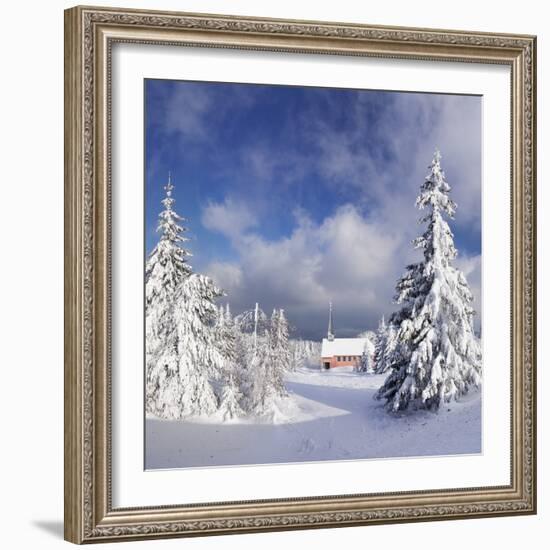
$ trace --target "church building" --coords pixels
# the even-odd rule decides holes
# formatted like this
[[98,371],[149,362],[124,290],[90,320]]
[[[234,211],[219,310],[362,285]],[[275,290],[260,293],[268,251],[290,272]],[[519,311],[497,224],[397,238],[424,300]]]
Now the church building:
[[327,337],[322,340],[321,359],[321,367],[326,370],[338,367],[359,367],[364,350],[368,344],[366,338],[335,338],[333,328],[333,323],[332,302],[329,305],[329,320]]

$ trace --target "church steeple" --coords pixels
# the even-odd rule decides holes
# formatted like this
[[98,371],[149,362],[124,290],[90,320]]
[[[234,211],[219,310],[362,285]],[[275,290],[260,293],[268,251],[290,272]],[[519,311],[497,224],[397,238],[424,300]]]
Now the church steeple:
[[334,340],[333,325],[332,306],[332,302],[329,302],[329,316],[328,329],[327,338],[330,342]]

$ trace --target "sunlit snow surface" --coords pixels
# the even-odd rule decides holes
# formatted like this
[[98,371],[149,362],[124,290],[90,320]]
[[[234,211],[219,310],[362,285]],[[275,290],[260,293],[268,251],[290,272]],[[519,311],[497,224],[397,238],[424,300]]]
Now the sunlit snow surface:
[[342,368],[332,371],[304,368],[288,375],[286,384],[291,396],[282,401],[273,417],[247,418],[223,422],[213,417],[181,421],[146,418],[146,469],[302,462],[310,461],[470,454],[481,453],[481,391],[475,391],[456,402],[446,404],[437,412],[413,410],[397,414],[388,414],[380,402],[373,399],[373,395],[383,382],[386,375],[364,375]]

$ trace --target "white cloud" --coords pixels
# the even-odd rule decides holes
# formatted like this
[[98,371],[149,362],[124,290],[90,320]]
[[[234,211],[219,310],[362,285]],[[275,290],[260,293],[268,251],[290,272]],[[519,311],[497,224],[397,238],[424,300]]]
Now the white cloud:
[[164,127],[168,132],[172,132],[184,137],[195,141],[207,138],[207,127],[205,123],[205,118],[210,113],[212,106],[212,97],[202,89],[200,94],[193,87],[178,86],[174,90],[168,97],[165,104],[165,114]]
[[333,300],[339,335],[352,334],[371,326],[375,326],[381,311],[387,312],[391,306],[390,302],[396,278],[403,268],[402,238],[364,219],[353,205],[346,205],[320,224],[315,224],[302,213],[295,229],[289,237],[273,241],[268,241],[253,233],[234,234],[234,245],[239,254],[239,263],[212,263],[205,269],[228,294],[228,298],[235,311],[250,308],[259,295],[263,298],[262,306],[268,311],[274,307],[284,307],[291,321],[300,327],[308,327],[302,333],[317,337],[325,330],[327,305],[329,300]]
[[443,165],[452,188],[452,194],[459,207],[455,224],[463,227],[480,226],[481,208],[481,99],[467,96],[442,96],[431,94],[400,93],[393,95],[391,102],[386,101],[377,112],[376,124],[371,124],[373,106],[367,96],[358,95],[355,104],[354,128],[337,129],[318,117],[307,123],[306,139],[320,150],[315,158],[319,174],[337,187],[350,186],[360,191],[366,204],[374,202],[378,210],[398,209],[405,215],[403,226],[409,223],[417,214],[411,206],[425,175],[436,146],[443,154]]
[[235,239],[248,229],[257,225],[257,220],[255,215],[247,204],[241,201],[237,201],[231,198],[227,198],[223,203],[210,202],[202,211],[201,222],[206,228],[220,233],[231,239]]
[[[417,94],[394,94],[392,102],[384,101],[376,112],[376,124],[371,126],[373,102],[359,93],[354,104],[353,128],[344,128],[326,123],[330,118],[303,113],[303,119],[296,126],[301,140],[318,152],[305,158],[292,148],[274,149],[267,143],[255,143],[238,152],[245,185],[236,186],[232,196],[219,203],[210,203],[202,211],[202,223],[206,228],[222,234],[229,239],[237,258],[230,262],[213,261],[206,270],[226,291],[234,312],[249,308],[260,298],[264,309],[283,307],[304,336],[318,337],[325,329],[328,300],[334,301],[337,333],[342,336],[354,334],[366,328],[375,328],[379,318],[398,309],[392,302],[395,284],[409,262],[420,260],[420,253],[412,249],[411,240],[424,230],[417,222],[420,213],[413,205],[436,146],[442,150],[444,168],[458,206],[457,218],[450,225],[467,231],[479,231],[481,216],[481,101],[470,97]],[[320,222],[314,222],[303,212],[298,211],[293,232],[285,238],[269,240],[261,236],[260,223],[270,212],[270,204],[306,175],[311,182],[315,176],[334,187],[334,196],[351,190],[357,202],[347,204]],[[460,256],[456,265],[465,272],[476,301],[475,309],[481,311],[481,256]],[[231,174],[226,177],[238,178],[240,174]],[[475,320],[478,327],[481,315]]]
[[[326,329],[327,303],[334,302],[336,331],[339,336],[354,335],[367,328],[375,328],[382,314],[387,316],[398,308],[392,302],[396,281],[403,273],[407,264],[420,259],[420,252],[413,249],[407,234],[394,224],[392,219],[371,221],[363,217],[356,206],[348,203],[318,225],[302,212],[297,212],[297,225],[290,236],[270,241],[251,231],[231,232],[231,239],[239,257],[238,262],[212,262],[205,270],[227,293],[227,299],[235,312],[251,308],[256,300],[261,296],[261,305],[267,312],[276,307],[284,307],[292,323],[299,327],[301,336],[318,338]],[[478,328],[481,320],[481,256],[459,256],[455,265],[465,273],[475,298],[476,324]],[[415,235],[420,229],[415,225]]]
[[235,263],[215,261],[209,264],[207,272],[219,286],[226,290],[232,290],[240,288],[243,282],[243,274],[239,265]]
[[[183,140],[186,145],[206,142],[211,143],[213,139],[212,132],[212,119],[219,123],[236,110],[250,107],[254,102],[254,96],[246,86],[235,86],[229,89],[226,87],[220,88],[202,83],[185,83],[187,84],[171,87],[169,91],[165,90],[161,91],[162,107],[164,115],[162,122],[163,129],[177,140]],[[184,153],[189,154],[188,149]],[[153,125],[156,120],[152,120]]]

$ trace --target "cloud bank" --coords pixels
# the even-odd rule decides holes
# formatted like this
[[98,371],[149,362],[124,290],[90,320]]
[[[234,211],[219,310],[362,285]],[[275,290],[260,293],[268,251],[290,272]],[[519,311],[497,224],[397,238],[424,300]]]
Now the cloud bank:
[[[326,331],[328,301],[333,301],[337,336],[352,336],[368,328],[375,329],[381,316],[390,314],[398,308],[392,302],[395,284],[408,263],[420,260],[420,253],[412,249],[411,240],[423,231],[414,203],[436,146],[443,152],[442,164],[458,207],[456,219],[450,221],[459,253],[456,266],[463,270],[473,290],[478,328],[481,318],[481,98],[430,94],[350,91],[343,93],[314,88],[303,91],[271,90],[267,87],[230,86],[228,90],[203,86],[167,94],[164,128],[186,160],[181,180],[196,181],[196,205],[185,185],[180,190],[182,203],[191,210],[191,218],[197,221],[194,266],[213,277],[227,293],[227,300],[235,313],[252,307],[257,300],[268,313],[273,307],[284,307],[299,337],[320,339]],[[224,249],[223,258],[215,252]]]

